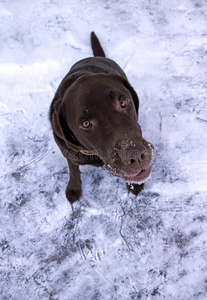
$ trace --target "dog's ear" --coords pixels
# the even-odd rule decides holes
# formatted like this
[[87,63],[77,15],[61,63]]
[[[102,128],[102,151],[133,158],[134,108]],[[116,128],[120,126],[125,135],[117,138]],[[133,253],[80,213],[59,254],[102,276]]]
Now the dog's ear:
[[55,107],[55,109],[51,117],[52,127],[54,132],[54,136],[56,141],[60,148],[65,157],[66,156],[70,150],[80,151],[82,148],[80,144],[76,138],[73,133],[69,128],[65,120],[62,112],[61,105],[62,99],[58,99],[60,100],[56,100]]
[[132,98],[134,102],[137,114],[137,118],[138,117],[139,107],[139,99],[137,94],[134,89],[131,85],[126,78],[122,77],[121,79],[125,86],[130,92],[132,96]]

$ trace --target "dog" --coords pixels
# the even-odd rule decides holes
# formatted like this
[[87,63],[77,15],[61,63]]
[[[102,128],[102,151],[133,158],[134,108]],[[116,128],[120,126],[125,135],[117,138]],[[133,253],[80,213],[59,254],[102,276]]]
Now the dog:
[[104,166],[112,175],[121,177],[126,181],[128,190],[137,196],[144,187],[144,183],[150,176],[154,154],[154,146],[143,138],[141,128],[138,122],[139,99],[136,92],[129,82],[124,72],[116,62],[106,57],[102,47],[96,35],[93,31],[91,34],[91,44],[94,56],[79,61],[73,65],[68,73],[63,79],[56,92],[50,107],[50,119],[53,131],[54,138],[62,153],[68,162],[70,175],[70,179],[66,189],[66,197],[71,204],[76,201],[82,196],[81,179],[79,165],[83,165],[88,164],[96,166]]

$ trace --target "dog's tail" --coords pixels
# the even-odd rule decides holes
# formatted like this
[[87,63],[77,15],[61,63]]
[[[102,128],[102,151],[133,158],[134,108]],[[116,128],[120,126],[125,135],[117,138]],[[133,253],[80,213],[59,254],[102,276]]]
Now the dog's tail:
[[91,32],[91,45],[93,52],[94,56],[98,56],[105,57],[105,54],[99,41],[99,40],[94,32]]

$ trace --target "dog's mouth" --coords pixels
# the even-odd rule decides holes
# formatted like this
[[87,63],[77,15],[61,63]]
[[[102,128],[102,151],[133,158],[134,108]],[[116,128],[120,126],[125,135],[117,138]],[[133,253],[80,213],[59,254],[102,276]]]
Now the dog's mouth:
[[118,177],[122,177],[127,183],[132,184],[141,184],[145,182],[150,178],[151,174],[151,169],[152,169],[151,165],[148,167],[144,169],[141,169],[137,174],[133,175],[127,174],[123,174],[121,171],[120,173],[116,170],[112,168],[108,165],[107,164],[107,168],[110,173],[114,176]]
[[127,175],[128,176],[123,176],[124,180],[130,184],[141,184],[148,180],[149,179],[151,175],[151,171],[152,167],[150,166],[145,169],[143,169],[134,176],[133,174],[133,176]]

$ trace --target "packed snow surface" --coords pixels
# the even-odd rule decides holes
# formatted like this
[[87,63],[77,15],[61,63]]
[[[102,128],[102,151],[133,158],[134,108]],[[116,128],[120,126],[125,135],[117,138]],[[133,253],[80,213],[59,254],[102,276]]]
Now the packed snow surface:
[[[0,0],[0,161],[1,165],[0,178],[0,299],[64,300],[167,299],[174,300],[207,299],[207,98],[207,1],[203,0],[138,0],[78,0]],[[126,184],[121,178],[113,177],[105,168],[81,167],[83,196],[72,208],[65,198],[65,189],[69,179],[67,162],[54,141],[48,117],[49,106],[60,81],[76,61],[92,55],[90,44],[90,33],[93,29],[99,37],[107,57],[115,60],[124,70],[140,98],[139,122],[142,128],[144,138],[154,145],[156,152],[151,179],[146,183],[144,191],[136,197],[127,193]]]

